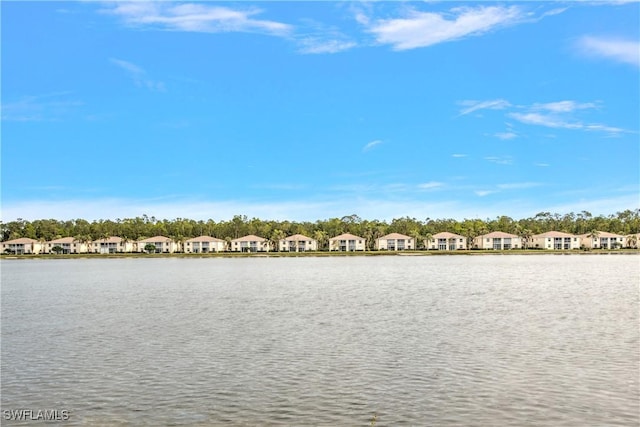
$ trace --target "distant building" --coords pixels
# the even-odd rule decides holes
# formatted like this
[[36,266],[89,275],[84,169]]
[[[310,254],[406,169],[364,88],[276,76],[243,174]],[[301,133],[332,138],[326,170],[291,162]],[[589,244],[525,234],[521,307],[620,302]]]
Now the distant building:
[[43,253],[47,254],[56,253],[53,249],[57,247],[60,248],[58,253],[65,254],[73,254],[86,253],[89,251],[87,243],[78,241],[72,237],[65,237],[52,240],[45,243],[43,247]]
[[133,252],[138,250],[137,246],[137,242],[129,241],[117,236],[111,236],[107,238],[95,240],[89,243],[89,251],[94,253],[105,254],[121,253],[128,252]]
[[349,233],[345,233],[334,237],[329,239],[329,251],[362,251],[366,250],[366,239]]
[[431,239],[425,240],[425,248],[431,250],[467,250],[467,239],[463,236],[454,233],[446,232],[441,232],[433,235]]
[[393,251],[410,250],[415,249],[415,239],[409,236],[397,233],[391,233],[376,239],[375,246],[376,250],[386,250]]
[[478,236],[473,239],[473,247],[477,249],[504,250],[518,249],[522,247],[522,240],[519,236],[512,234],[499,231],[495,231],[484,235]]
[[254,235],[247,235],[231,241],[231,251],[236,252],[268,252],[271,250],[271,246],[267,239]]
[[615,249],[625,247],[625,237],[621,235],[613,233],[605,232],[596,232],[597,236],[592,236],[591,233],[584,234],[579,236],[582,240],[582,244],[585,248],[594,249]]
[[198,237],[192,238],[185,241],[184,246],[184,253],[199,253],[222,252],[226,250],[226,241],[209,236],[200,236]]
[[567,233],[556,231],[550,231],[544,233],[532,236],[528,242],[528,248],[533,248],[551,250],[565,250],[580,249],[581,243],[581,239],[579,236]]
[[2,242],[2,251],[5,253],[10,253],[19,255],[28,254],[40,254],[42,251],[42,243],[34,239],[28,238],[20,238],[11,240]]
[[138,251],[142,252],[146,251],[145,247],[149,244],[155,246],[155,253],[171,253],[180,252],[181,248],[179,244],[173,240],[167,237],[163,236],[157,236],[146,239],[142,239],[137,242],[138,247]]
[[298,252],[313,251],[317,251],[317,241],[301,234],[296,234],[287,237],[279,241],[279,251]]

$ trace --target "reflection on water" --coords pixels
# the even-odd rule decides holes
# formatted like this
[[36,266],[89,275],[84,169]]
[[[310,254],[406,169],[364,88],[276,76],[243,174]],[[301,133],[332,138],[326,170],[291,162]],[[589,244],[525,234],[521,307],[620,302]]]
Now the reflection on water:
[[636,255],[375,257],[199,259],[103,259],[2,261],[2,409],[67,409],[72,416],[67,425],[368,425],[375,412],[378,425],[511,425],[516,426],[639,425],[639,374],[638,285],[640,266]]

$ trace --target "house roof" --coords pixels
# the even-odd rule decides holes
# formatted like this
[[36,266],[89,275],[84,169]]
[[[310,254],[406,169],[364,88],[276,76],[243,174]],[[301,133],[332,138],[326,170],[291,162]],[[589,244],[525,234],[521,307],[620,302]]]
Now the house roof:
[[464,238],[464,236],[449,232],[440,232],[433,235],[432,234],[432,239],[442,239],[447,238],[445,239],[454,238]]
[[62,237],[64,238],[60,238],[49,241],[46,243],[52,243],[50,244],[59,243],[79,243],[79,241],[72,237]]
[[38,243],[38,241],[34,239],[23,237],[24,238],[20,238],[2,242],[4,244],[25,244]]
[[172,242],[172,239],[169,238],[164,236],[156,236],[150,238],[139,240],[140,243],[145,243],[164,242]]
[[408,240],[412,239],[412,237],[398,233],[392,233],[388,234],[377,239],[379,240],[383,240],[394,239],[398,240],[399,239],[403,239]]
[[102,239],[98,239],[94,240],[94,242],[101,243],[121,243],[123,240],[124,239],[118,236],[110,236],[110,237]]
[[541,238],[560,237],[576,237],[578,236],[572,234],[558,231],[548,231],[550,232],[540,233],[542,234],[533,235],[532,238]]
[[265,238],[254,235],[246,235],[248,236],[244,236],[237,239],[233,239],[232,242],[239,242],[248,241],[246,242],[254,241],[258,241],[263,242],[267,240]]
[[[602,231],[598,231],[598,238],[603,237],[611,238],[612,237],[619,238],[624,237],[623,235],[607,232]],[[587,237],[592,233],[585,233],[587,234],[580,235],[580,237]]]
[[496,231],[483,235],[477,237],[481,238],[518,238],[519,236],[512,234],[499,231]]
[[196,237],[188,239],[184,242],[223,242],[225,241],[211,236],[198,236],[200,237]]
[[288,241],[292,241],[315,240],[301,234],[295,234],[290,236],[289,236],[282,240]]
[[346,233],[339,235],[329,239],[330,241],[337,240],[366,240],[363,238],[349,233]]

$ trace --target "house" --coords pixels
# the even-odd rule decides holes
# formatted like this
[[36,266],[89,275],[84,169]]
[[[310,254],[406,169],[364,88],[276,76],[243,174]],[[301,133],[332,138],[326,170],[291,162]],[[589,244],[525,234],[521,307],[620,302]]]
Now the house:
[[117,236],[109,236],[111,237],[95,240],[89,244],[89,251],[94,253],[107,254],[130,252],[138,251],[137,243]]
[[446,232],[435,233],[430,239],[425,240],[425,248],[431,250],[467,250],[467,239],[463,236],[454,233]]
[[268,252],[271,250],[271,246],[267,239],[254,235],[248,235],[231,241],[231,246],[230,250],[234,252]]
[[[85,253],[89,252],[89,244],[77,240],[72,237],[65,237],[52,240],[45,243],[43,247],[43,253],[48,254],[54,253],[67,254],[72,254]],[[56,250],[53,248],[60,248]]]
[[635,233],[637,234],[631,234],[625,237],[626,246],[627,248],[631,248],[638,249],[640,246],[640,233]]
[[28,238],[20,238],[11,240],[2,242],[2,249],[3,253],[8,253],[20,255],[27,254],[40,254],[42,251],[42,243],[34,239]]
[[279,251],[299,252],[312,251],[317,251],[317,241],[301,234],[295,234],[282,239],[279,242]]
[[375,244],[376,250],[388,250],[392,251],[409,250],[415,249],[415,239],[409,236],[397,233],[391,233],[376,239]]
[[137,247],[139,252],[147,252],[146,246],[151,245],[155,246],[155,253],[171,253],[180,252],[181,248],[179,243],[167,237],[163,236],[157,236],[146,239],[140,240],[137,243]]
[[366,250],[366,239],[349,233],[345,233],[334,237],[329,239],[329,251],[362,251]]
[[473,249],[503,250],[518,249],[522,247],[522,240],[519,236],[512,234],[499,231],[495,231],[484,235],[478,236],[473,239]]
[[226,247],[226,241],[209,236],[200,236],[198,237],[192,238],[185,241],[184,250],[185,253],[200,253],[221,252],[225,251]]
[[580,249],[581,243],[581,239],[579,236],[567,233],[556,231],[551,231],[531,236],[528,242],[528,248],[552,250],[563,250]]
[[613,249],[625,247],[625,237],[621,235],[613,233],[597,231],[579,236],[582,240],[582,246],[591,249]]

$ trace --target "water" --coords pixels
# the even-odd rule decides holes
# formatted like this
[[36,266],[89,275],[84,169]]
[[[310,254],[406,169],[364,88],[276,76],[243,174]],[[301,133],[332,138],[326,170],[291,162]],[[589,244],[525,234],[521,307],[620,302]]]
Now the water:
[[2,260],[2,409],[67,409],[72,417],[64,425],[239,425],[370,425],[375,413],[377,426],[423,425],[510,426],[637,426],[639,422],[639,300],[640,258],[635,255],[510,255],[484,256],[280,258]]

